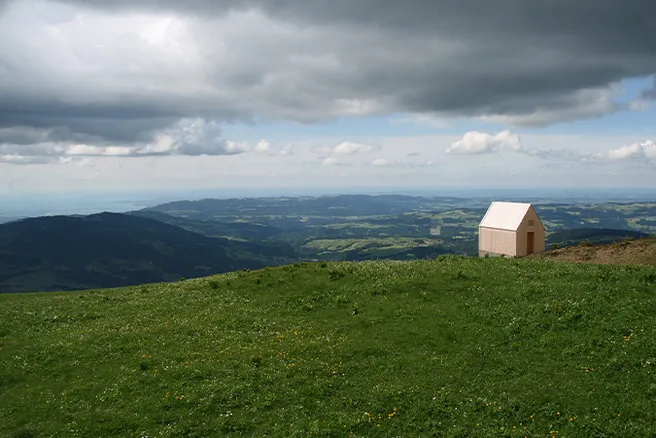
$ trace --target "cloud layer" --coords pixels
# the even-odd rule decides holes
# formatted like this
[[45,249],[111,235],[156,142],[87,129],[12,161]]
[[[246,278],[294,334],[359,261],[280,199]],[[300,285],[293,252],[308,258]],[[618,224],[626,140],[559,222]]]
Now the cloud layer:
[[[656,3],[650,0],[623,2],[601,2],[594,0],[535,2],[516,0],[458,2],[449,0],[431,1],[333,0],[328,8],[326,1],[254,0],[209,1],[90,0],[68,1],[17,0],[0,4],[0,138],[4,156],[22,155],[16,148],[34,144],[46,149],[71,148],[93,155],[202,154],[238,153],[242,147],[217,138],[218,128],[203,127],[203,134],[177,132],[184,121],[204,120],[206,125],[262,119],[312,122],[343,116],[406,113],[435,118],[472,117],[518,126],[542,126],[562,121],[600,116],[624,107],[615,100],[620,80],[656,74],[656,25]],[[645,90],[641,99],[653,99],[653,90]]]

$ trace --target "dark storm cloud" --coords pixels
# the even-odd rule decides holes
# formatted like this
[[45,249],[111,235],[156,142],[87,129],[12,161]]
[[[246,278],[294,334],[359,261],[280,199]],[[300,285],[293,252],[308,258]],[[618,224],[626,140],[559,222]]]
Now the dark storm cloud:
[[[157,130],[162,129],[178,121],[180,117],[125,117],[130,108],[117,108],[115,115],[105,114],[101,116],[93,116],[93,108],[89,108],[90,113],[85,116],[69,114],[65,105],[52,107],[52,112],[48,112],[43,108],[30,112],[24,112],[0,111],[0,142],[22,144],[25,140],[25,133],[30,131],[33,138],[38,137],[45,141],[69,141],[81,143],[108,143],[121,144],[139,141],[148,141]],[[12,138],[12,133],[16,133],[17,137]]]
[[[0,126],[40,129],[48,141],[92,141],[96,144],[145,141],[182,118],[200,118],[219,121],[248,120],[256,116],[311,122],[337,116],[411,112],[448,116],[482,117],[509,125],[542,126],[562,121],[600,116],[623,108],[614,102],[612,85],[627,78],[656,74],[656,2],[652,0],[613,1],[439,0],[386,1],[382,0],[278,0],[184,1],[108,0],[60,1],[60,5],[32,0],[0,2],[0,13],[12,14],[0,36]],[[57,26],[75,22],[76,8],[115,19],[133,12],[173,14],[191,22],[183,31],[168,27],[153,38],[172,38],[173,44],[129,40],[144,27],[138,23],[113,40],[106,37],[118,23],[98,20],[85,28],[69,26],[68,47],[39,54],[38,49],[53,44],[52,33],[37,30],[50,18]],[[654,97],[653,90],[646,90],[643,97]]]
[[[145,97],[125,95],[111,101],[102,101],[87,103],[66,102],[61,99],[48,99],[48,96],[35,96],[21,99],[19,88],[12,96],[12,90],[5,91],[5,96],[9,94],[8,98],[0,100],[0,129],[21,126],[46,131],[48,141],[103,142],[123,144],[138,141],[149,141],[154,133],[167,127],[186,117],[215,117],[225,121],[235,120],[239,116],[229,109],[219,109],[212,111],[208,104],[201,101],[190,107],[170,96]],[[96,90],[82,90],[90,94],[100,92]],[[2,88],[0,84],[0,96],[2,96]],[[0,136],[0,143],[4,140]]]
[[393,0],[308,0],[300,2],[295,0],[189,0],[182,2],[175,0],[74,0],[69,2],[108,10],[137,9],[152,11],[175,11],[186,14],[209,15],[224,15],[231,11],[261,9],[269,16],[297,24],[319,26],[349,26],[354,29],[374,29],[397,36],[420,34],[426,36],[450,36],[458,40],[478,41],[478,47],[501,40],[522,44],[535,43],[534,49],[560,47],[572,52],[585,49],[591,58],[597,55],[619,54],[656,55],[654,38],[656,30],[656,3],[650,0],[613,1],[581,0],[574,2],[567,0],[499,0],[495,1],[479,0],[470,1],[452,0],[410,0],[401,2]]

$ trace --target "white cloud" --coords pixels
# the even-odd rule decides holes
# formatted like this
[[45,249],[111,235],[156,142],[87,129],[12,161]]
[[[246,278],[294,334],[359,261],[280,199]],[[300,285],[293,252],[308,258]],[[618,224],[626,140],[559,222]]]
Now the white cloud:
[[235,155],[245,153],[251,151],[252,147],[249,143],[245,142],[240,142],[229,140],[223,142],[223,148],[215,149],[210,149],[206,151],[199,149],[200,153],[196,154],[190,153],[186,153],[182,155],[192,155],[190,156],[199,155]]
[[[321,155],[324,160],[324,166],[329,165],[334,165],[337,163],[342,164],[341,158],[352,157],[359,155],[365,155],[381,149],[381,147],[377,145],[368,144],[349,141],[345,141],[332,146],[320,146],[311,148],[311,151]],[[339,161],[336,157],[340,157]]]
[[324,159],[322,163],[322,166],[333,166],[340,165],[340,163],[338,159],[334,157],[329,157],[325,159]]
[[596,154],[595,153],[595,158],[602,160],[613,161],[617,161],[631,159],[637,159],[656,160],[656,142],[649,140],[645,142],[629,144],[616,149],[612,149]]
[[271,151],[271,144],[269,141],[265,140],[260,140],[253,148],[254,152],[259,153],[270,153]]
[[377,158],[371,162],[371,165],[380,167],[391,166],[398,164],[394,161],[390,161],[384,158]]
[[461,154],[465,155],[478,154],[494,153],[504,149],[508,149],[514,151],[519,151],[522,147],[519,137],[507,130],[503,130],[497,134],[492,134],[475,131],[467,132],[460,140],[453,142],[446,152],[450,154]]
[[277,152],[278,155],[283,156],[288,156],[293,154],[293,146],[290,144],[288,144],[284,146]]
[[252,147],[245,143],[244,149],[245,153],[251,151],[261,155],[278,156],[288,156],[292,155],[294,151],[292,144],[286,144],[282,147],[274,145],[269,141],[265,139],[261,140]]
[[363,154],[370,153],[375,151],[380,150],[380,147],[375,145],[365,144],[347,141],[335,145],[334,147],[328,149],[329,153],[337,155],[351,155],[363,153]]

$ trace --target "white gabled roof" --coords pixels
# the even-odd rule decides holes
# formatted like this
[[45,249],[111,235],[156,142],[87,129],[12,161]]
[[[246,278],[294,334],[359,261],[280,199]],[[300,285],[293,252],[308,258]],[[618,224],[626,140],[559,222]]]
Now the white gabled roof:
[[526,203],[500,202],[495,201],[491,205],[479,225],[479,227],[516,231],[520,226],[522,221],[528,212],[532,204]]

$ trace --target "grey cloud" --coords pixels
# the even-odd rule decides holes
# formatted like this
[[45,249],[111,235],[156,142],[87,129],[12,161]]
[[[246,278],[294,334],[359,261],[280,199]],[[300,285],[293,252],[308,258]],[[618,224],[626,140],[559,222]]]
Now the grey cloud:
[[633,100],[628,104],[629,108],[634,111],[638,111],[648,109],[652,106],[653,103],[656,99],[656,75],[652,79],[653,83],[652,85],[642,90],[639,96]]
[[629,33],[617,36],[607,32],[621,25],[624,29],[654,27],[648,12],[654,12],[654,3],[648,0],[635,0],[626,4],[615,2],[600,3],[593,0],[581,0],[575,3],[565,0],[537,0],[530,3],[520,0],[499,0],[492,2],[481,0],[462,2],[455,0],[436,0],[429,2],[418,0],[399,2],[392,0],[360,0],[356,2],[348,0],[309,0],[302,2],[291,0],[190,0],[183,2],[172,0],[71,0],[67,2],[107,9],[121,9],[168,10],[191,14],[224,14],[231,10],[263,9],[272,16],[290,21],[310,22],[314,24],[343,24],[355,26],[371,25],[420,33],[427,32],[432,33],[437,26],[459,33],[478,32],[489,35],[507,31],[552,36],[555,31],[562,35],[589,33],[615,46],[628,43],[649,44],[640,40],[639,35]]
[[[244,143],[225,140],[218,124],[201,119],[185,120],[155,134],[151,141],[133,144],[104,144],[82,143],[68,141],[56,142],[50,141],[47,132],[13,128],[0,130],[0,163],[15,164],[65,163],[76,157],[147,157],[173,155],[199,156],[204,155],[236,155],[254,150],[256,146]],[[289,148],[283,150],[291,152]]]
[[0,145],[8,143],[18,145],[28,145],[38,143],[42,143],[48,141],[48,133],[44,131],[27,127],[19,126],[16,127],[0,128]]
[[28,144],[35,142],[72,142],[104,145],[105,144],[130,144],[149,141],[155,133],[172,125],[180,120],[175,118],[155,119],[96,118],[92,117],[82,118],[69,118],[59,115],[53,117],[49,116],[39,116],[31,114],[24,117],[8,116],[0,113],[0,143]]
[[[596,117],[624,108],[613,101],[613,84],[627,78],[656,74],[656,3],[652,0],[615,1],[579,0],[424,1],[342,0],[243,0],[221,1],[74,0],[55,3],[26,0],[0,3],[0,54],[0,127],[41,130],[46,141],[74,141],[100,145],[144,143],[182,118],[200,118],[223,123],[234,120],[249,121],[257,117],[313,122],[338,116],[408,112],[447,117],[455,116],[480,117],[516,126],[543,126],[567,120]],[[180,20],[163,21],[151,29],[137,18],[119,19],[125,11],[178,13]],[[55,41],[45,29],[48,24],[62,30]],[[75,14],[76,8],[94,8],[95,12],[83,14],[85,22]],[[201,153],[203,145],[187,146],[188,153]],[[648,89],[644,97],[654,96]]]
[[416,168],[429,167],[436,166],[434,162],[429,160],[421,163],[406,161],[390,160],[381,157],[371,161],[368,166],[379,167],[402,168]]
[[64,163],[68,161],[63,158],[59,157],[37,156],[4,155],[0,155],[0,164],[23,165],[47,164],[60,163]]
[[520,152],[530,156],[538,157],[550,161],[590,161],[593,157],[588,154],[584,154],[572,149],[567,148],[565,149],[527,149]]
[[656,100],[656,75],[653,80],[653,86],[642,91],[641,96],[641,97],[645,99]]
[[648,141],[641,143],[635,143],[595,153],[584,154],[572,149],[550,149],[546,150],[530,149],[521,152],[528,155],[535,156],[553,162],[567,162],[586,163],[591,164],[627,160],[631,160],[644,163],[648,165],[652,164],[656,164],[656,142],[652,141]]

